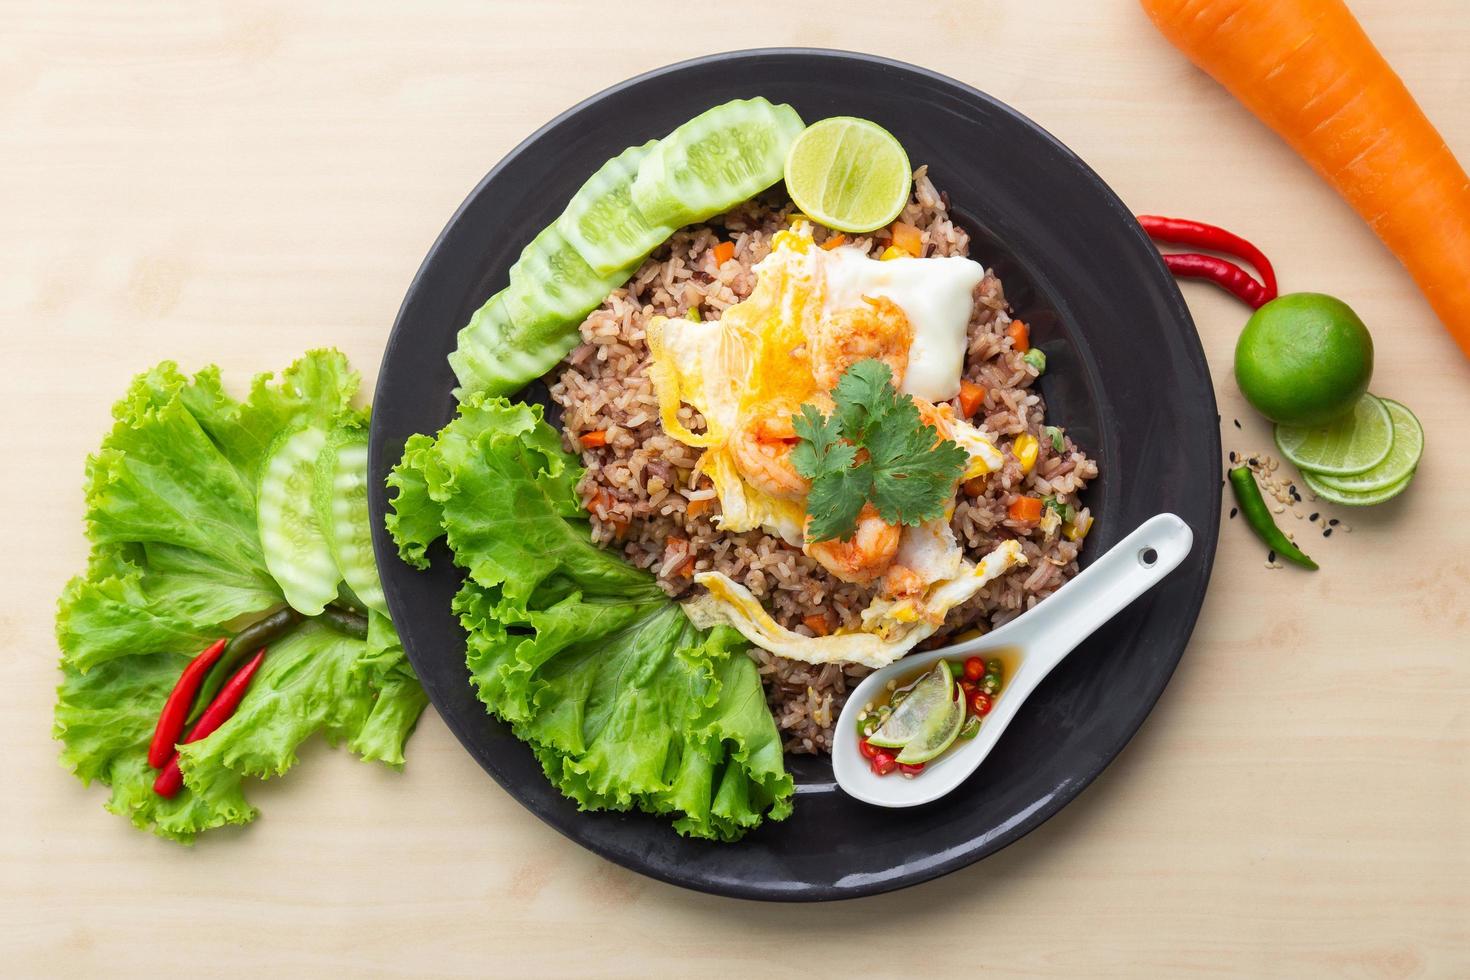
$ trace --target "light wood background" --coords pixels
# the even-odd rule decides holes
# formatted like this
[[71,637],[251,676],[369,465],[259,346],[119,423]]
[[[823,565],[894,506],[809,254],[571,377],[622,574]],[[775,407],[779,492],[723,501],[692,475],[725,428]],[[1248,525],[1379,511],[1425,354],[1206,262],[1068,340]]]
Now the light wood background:
[[[0,596],[0,713],[7,735],[0,827],[0,972],[9,975],[504,975],[741,976],[990,971],[1037,975],[1465,976],[1470,973],[1470,530],[1463,493],[1470,476],[1470,371],[1404,273],[1347,207],[1280,143],[1164,43],[1130,2],[888,2],[320,4],[261,2],[78,4],[5,0],[0,11],[0,511],[6,554]],[[339,345],[370,379],[405,287],[438,230],[474,183],[511,146],[563,108],[634,73],[698,53],[769,44],[829,46],[877,52],[944,71],[1008,101],[1076,149],[1136,210],[1210,218],[1251,236],[1276,260],[1284,288],[1329,291],[1352,303],[1379,344],[1374,390],[1410,403],[1426,426],[1429,449],[1415,486],[1398,502],[1353,517],[1354,533],[1312,543],[1321,573],[1264,570],[1262,548],[1238,521],[1224,526],[1213,584],[1193,642],[1162,702],[1125,753],[1078,801],[1030,837],[980,865],[913,891],[828,907],[761,906],[687,893],[616,868],[558,837],[488,780],[429,711],[400,776],[314,745],[294,773],[253,793],[264,817],[185,850],[134,831],[59,767],[49,734],[55,655],[50,619],[61,584],[83,565],[80,474],[131,374],[160,359],[220,364],[237,384],[316,345]],[[1461,0],[1354,0],[1352,5],[1463,160],[1470,160],[1470,7]],[[1228,449],[1265,446],[1268,430],[1243,408],[1229,366],[1243,308],[1206,286],[1185,286],[1214,371]]]

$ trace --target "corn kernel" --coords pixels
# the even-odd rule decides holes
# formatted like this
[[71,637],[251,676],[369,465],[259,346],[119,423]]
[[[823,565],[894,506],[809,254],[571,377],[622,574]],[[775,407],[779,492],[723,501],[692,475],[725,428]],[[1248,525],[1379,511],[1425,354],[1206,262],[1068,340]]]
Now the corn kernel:
[[1035,437],[1029,434],[1023,434],[1015,440],[1013,451],[1020,464],[1023,473],[1028,474],[1032,471],[1037,460],[1039,449],[1039,442]]
[[1074,542],[1084,539],[1087,535],[1093,523],[1092,519],[1090,515],[1080,520],[1066,523],[1063,527],[1062,532],[1067,539]]
[[887,261],[895,259],[907,258],[911,257],[908,252],[891,244],[880,255],[880,261]]

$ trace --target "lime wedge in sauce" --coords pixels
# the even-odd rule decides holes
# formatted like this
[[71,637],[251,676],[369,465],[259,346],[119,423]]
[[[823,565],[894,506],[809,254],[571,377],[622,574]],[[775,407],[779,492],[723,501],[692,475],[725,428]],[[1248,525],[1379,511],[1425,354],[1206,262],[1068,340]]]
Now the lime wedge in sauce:
[[947,718],[954,695],[955,686],[948,661],[940,660],[932,670],[923,675],[884,723],[867,741],[873,745],[886,748],[904,748],[921,734],[936,716]]
[[956,739],[965,722],[968,713],[963,691],[959,691],[956,698],[950,702],[948,709],[933,712],[919,733],[907,743],[895,760],[902,764],[914,765],[928,762],[943,753]]

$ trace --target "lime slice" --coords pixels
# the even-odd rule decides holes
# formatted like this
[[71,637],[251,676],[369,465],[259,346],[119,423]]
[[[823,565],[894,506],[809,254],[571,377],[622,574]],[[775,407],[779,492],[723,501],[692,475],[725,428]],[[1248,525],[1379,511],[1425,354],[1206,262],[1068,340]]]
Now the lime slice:
[[1388,410],[1380,400],[1371,394],[1365,394],[1356,404],[1352,413],[1340,421],[1324,427],[1297,427],[1278,424],[1275,429],[1275,442],[1284,456],[1303,470],[1318,475],[1342,476],[1363,473],[1383,462],[1391,451],[1394,439],[1394,425]]
[[945,715],[953,698],[954,685],[948,662],[940,660],[935,668],[924,674],[880,728],[866,740],[873,745],[888,748],[903,748],[923,731],[935,715]]
[[1412,471],[1398,482],[1378,490],[1358,493],[1339,490],[1324,484],[1310,473],[1303,473],[1304,480],[1309,487],[1318,497],[1331,503],[1348,506],[1369,506],[1385,502],[1399,495],[1412,481],[1414,475]]
[[1380,399],[1388,410],[1393,423],[1394,438],[1390,453],[1382,462],[1363,473],[1345,476],[1318,475],[1317,482],[1329,489],[1350,494],[1369,494],[1385,489],[1401,482],[1415,471],[1422,455],[1424,443],[1423,428],[1413,413],[1400,403],[1387,399]]
[[963,691],[957,691],[958,697],[950,703],[949,710],[933,712],[924,727],[915,738],[910,741],[896,757],[897,762],[908,765],[913,765],[928,762],[943,753],[955,741],[965,722],[968,714],[966,702]]
[[866,233],[887,225],[902,211],[909,198],[913,175],[906,152],[896,138],[872,121],[853,117],[830,117],[808,127],[796,138],[786,157],[784,174],[787,190],[800,210],[817,222],[843,232]]

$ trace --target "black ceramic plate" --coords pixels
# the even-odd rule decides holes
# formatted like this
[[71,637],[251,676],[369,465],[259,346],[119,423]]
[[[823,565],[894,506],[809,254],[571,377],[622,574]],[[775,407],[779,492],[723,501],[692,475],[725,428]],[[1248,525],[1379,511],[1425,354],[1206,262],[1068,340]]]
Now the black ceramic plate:
[[[1221,470],[1215,401],[1202,349],[1181,295],[1127,208],[1075,154],[1014,110],[954,80],[901,63],[843,52],[781,49],[731,53],[697,59],[634,78],[569,109],[513,150],[476,187],[434,244],[405,297],[382,363],[372,422],[372,506],[377,554],[390,605],[410,658],[438,711],[479,763],[528,809],[575,841],[620,864],[671,883],[720,894],[762,899],[819,900],[872,894],[930,879],[974,862],[1025,835],[1075,797],[1120,751],[1158,699],[1184,649],[1202,602],[1215,550]],[[1193,527],[1195,551],[1172,576],[1093,636],[1039,687],[984,766],[962,789],[927,807],[891,812],[854,801],[835,788],[827,760],[790,758],[799,790],[794,815],[729,846],[680,838],[665,820],[638,814],[582,813],[547,783],[531,753],[473,697],[464,663],[463,636],[449,610],[459,578],[441,547],[428,573],[400,563],[381,523],[387,504],[383,480],[410,434],[435,432],[453,416],[453,378],[446,361],[459,327],[505,280],[519,249],[552,220],[588,175],[627,146],[660,136],[714,104],[757,95],[793,104],[808,122],[832,115],[866,116],[890,130],[951,198],[953,214],[974,236],[973,256],[998,270],[1014,307],[1049,358],[1042,385],[1050,416],[1101,463],[1087,500],[1097,518],[1086,552],[1096,556],[1157,511],[1173,511]]]

